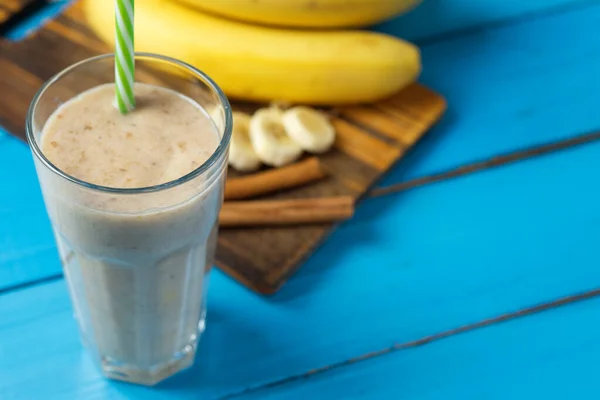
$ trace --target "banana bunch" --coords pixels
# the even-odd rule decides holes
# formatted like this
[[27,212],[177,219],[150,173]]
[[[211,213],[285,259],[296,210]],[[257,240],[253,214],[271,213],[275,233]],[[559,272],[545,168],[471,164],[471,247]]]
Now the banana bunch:
[[368,26],[389,19],[410,10],[422,0],[260,0],[178,0],[181,2],[201,10],[205,10],[223,16],[248,22],[278,26],[309,28],[332,28],[361,27]]
[[[387,35],[357,30],[300,30],[249,24],[203,12],[172,0],[144,0],[136,3],[135,25],[136,51],[164,54],[192,64],[213,78],[229,98],[262,102],[283,101],[298,104],[330,105],[369,102],[389,96],[416,80],[421,70],[419,49],[410,43]],[[195,4],[199,7],[224,7],[229,10],[253,8],[256,12],[246,14],[250,20],[259,21],[252,15],[272,15],[262,8],[273,4],[272,21],[290,25],[282,15],[286,15],[299,26],[334,26],[361,25],[378,19],[380,15],[393,15],[415,0],[181,0]],[[110,45],[114,45],[114,3],[107,0],[84,0],[83,7],[89,25],[101,39]],[[298,16],[299,9],[314,5],[314,10],[304,17]],[[349,17],[345,21],[337,18],[343,15]]]
[[315,154],[323,153],[330,149],[335,140],[335,131],[327,117],[312,108],[301,106],[296,106],[284,111],[277,107],[261,108],[252,115],[240,112],[233,112],[233,128],[229,156],[229,164],[238,171],[249,172],[257,170],[263,164],[274,167],[278,167],[297,161],[304,151]]

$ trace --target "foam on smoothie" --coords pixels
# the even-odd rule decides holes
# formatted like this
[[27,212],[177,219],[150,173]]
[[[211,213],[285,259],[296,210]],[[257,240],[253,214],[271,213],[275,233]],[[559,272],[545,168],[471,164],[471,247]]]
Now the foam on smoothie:
[[123,188],[135,188],[152,186],[174,180],[194,170],[207,160],[217,147],[219,138],[214,134],[211,120],[202,115],[200,107],[189,99],[171,90],[147,84],[136,83],[135,88],[137,108],[127,115],[121,115],[113,104],[115,93],[115,84],[105,84],[83,93],[62,105],[45,124],[42,137],[42,152],[58,168],[70,175],[87,182],[103,186]]

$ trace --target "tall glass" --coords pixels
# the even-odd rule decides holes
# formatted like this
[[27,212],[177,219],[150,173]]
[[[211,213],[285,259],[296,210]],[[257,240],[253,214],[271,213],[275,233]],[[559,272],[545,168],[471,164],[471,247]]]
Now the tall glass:
[[49,80],[39,91],[33,100],[27,116],[26,129],[45,203],[52,225],[82,339],[107,377],[142,384],[151,385],[193,364],[199,336],[204,329],[207,276],[214,259],[218,226],[218,214],[222,203],[229,142],[232,128],[231,109],[225,96],[213,81],[202,72],[182,62],[162,56],[140,53],[136,57],[136,82],[149,83],[175,90],[201,105],[198,111],[208,117],[204,111],[210,108],[213,122],[220,136],[219,146],[203,165],[177,180],[150,187],[127,189],[98,186],[73,177],[53,165],[41,150],[42,129],[50,116],[60,105],[81,93],[102,84],[114,82],[114,58],[112,54],[95,57],[71,66]]

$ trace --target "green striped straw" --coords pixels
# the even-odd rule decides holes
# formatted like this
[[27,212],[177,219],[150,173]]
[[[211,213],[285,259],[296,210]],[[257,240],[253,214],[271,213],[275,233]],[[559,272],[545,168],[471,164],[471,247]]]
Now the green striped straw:
[[120,112],[125,114],[134,109],[135,105],[134,86],[135,66],[134,55],[134,0],[115,0],[115,24],[116,28],[115,65],[116,93],[116,103]]

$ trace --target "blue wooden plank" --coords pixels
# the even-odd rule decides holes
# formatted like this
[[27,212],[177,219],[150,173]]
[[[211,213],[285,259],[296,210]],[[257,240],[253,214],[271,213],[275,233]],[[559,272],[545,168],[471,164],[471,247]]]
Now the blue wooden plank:
[[335,398],[344,399],[409,399],[413,400],[456,399],[595,399],[600,397],[600,386],[597,379],[597,366],[600,355],[600,326],[597,322],[600,299],[596,299],[554,310],[435,342],[423,347],[411,348],[295,381],[291,383],[231,398],[246,400]]
[[561,11],[567,9],[577,8],[591,4],[598,3],[598,0],[490,0],[483,1],[477,0],[425,0],[418,7],[409,13],[374,27],[378,30],[411,40],[419,41],[444,38],[457,32],[484,27],[488,25],[511,21],[520,18],[535,17],[541,14]]
[[90,366],[80,347],[63,281],[0,295],[0,356],[0,389],[15,395],[44,393],[45,399],[78,398],[132,398],[159,399],[171,396],[184,399],[210,398],[260,385],[419,338],[593,287],[600,281],[598,242],[600,234],[600,191],[594,183],[600,163],[600,142],[587,146],[389,197],[365,202],[354,219],[341,228],[278,294],[269,298],[259,297],[217,272],[213,277],[209,294],[209,329],[201,344],[200,361],[195,368],[165,383],[156,391],[103,381]]
[[600,115],[597,111],[597,94],[600,90],[600,79],[596,78],[600,66],[600,36],[596,34],[600,5],[593,5],[585,8],[537,19],[520,21],[512,25],[489,29],[472,34],[426,45],[422,49],[424,70],[421,81],[444,95],[448,99],[449,108],[442,122],[382,183],[386,184],[429,174],[513,150],[553,141],[600,128]]
[[36,176],[32,158],[28,147],[15,138],[11,137],[0,130],[0,175],[3,181],[2,189],[0,189],[0,290],[6,288],[60,273],[60,266],[53,237]]
[[59,14],[70,2],[65,0],[65,1],[58,0],[48,3],[44,6],[36,10],[25,19],[13,27],[5,34],[5,38],[12,41],[19,41],[31,35],[49,20]]

